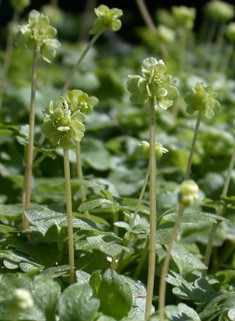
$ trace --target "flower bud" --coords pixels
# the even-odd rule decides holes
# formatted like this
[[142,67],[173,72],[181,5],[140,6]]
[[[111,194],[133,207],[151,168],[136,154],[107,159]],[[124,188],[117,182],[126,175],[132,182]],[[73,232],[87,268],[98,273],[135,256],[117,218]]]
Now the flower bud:
[[59,26],[62,22],[64,18],[64,15],[62,11],[58,7],[48,4],[49,5],[44,5],[41,10],[44,15],[48,17],[50,21],[53,26]]
[[187,29],[192,29],[194,25],[194,21],[196,17],[196,11],[194,8],[190,8],[183,6],[175,6],[172,8],[172,12],[173,16],[175,19],[176,26],[183,27]]
[[80,90],[75,89],[73,90],[68,92],[66,97],[71,109],[73,112],[78,111],[86,115],[88,115],[92,114],[93,110],[93,108],[99,101],[96,97],[92,96],[90,98],[87,94]]
[[24,311],[33,307],[33,299],[30,292],[27,289],[21,288],[17,289],[13,292],[13,305],[14,309],[20,311]]
[[225,36],[231,41],[234,41],[235,39],[235,24],[234,22],[230,22],[232,23],[229,23],[227,27],[225,32]]
[[[155,143],[155,151],[156,159],[160,159],[163,155],[163,153],[167,153],[168,151],[167,149],[163,147],[163,145],[159,143]],[[150,156],[150,144],[146,141],[141,141],[142,151],[144,157],[149,158]]]
[[11,4],[16,11],[20,13],[28,6],[30,5],[30,0],[11,0]]
[[234,16],[234,6],[225,2],[217,0],[214,0],[207,4],[205,13],[213,20],[224,21],[224,22],[227,21],[231,20]]
[[196,183],[192,180],[185,180],[187,181],[183,181],[180,186],[179,201],[181,203],[185,206],[189,206],[194,204],[198,199],[198,195],[199,189]]

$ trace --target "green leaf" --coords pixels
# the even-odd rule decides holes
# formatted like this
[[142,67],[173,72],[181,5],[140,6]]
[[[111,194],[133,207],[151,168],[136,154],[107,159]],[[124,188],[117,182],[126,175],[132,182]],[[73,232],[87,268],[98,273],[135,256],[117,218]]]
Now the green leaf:
[[53,281],[53,279],[47,275],[38,275],[40,276],[36,276],[33,282],[33,289],[32,293],[35,307],[39,310],[41,315],[43,315],[46,321],[54,321],[55,319],[57,304],[61,291],[60,286],[57,282]]
[[194,309],[189,307],[185,304],[183,303],[181,303],[177,306],[175,306],[171,305],[166,307],[165,311],[166,315],[169,319],[169,321],[201,321],[200,317]]
[[109,208],[115,206],[116,204],[109,200],[104,198],[98,198],[100,199],[89,200],[84,202],[79,206],[77,210],[81,212],[83,212],[87,210],[89,211],[93,209],[98,207],[105,208]]
[[174,261],[178,267],[179,270],[181,275],[184,276],[197,271],[200,270],[204,270],[208,268],[194,255],[186,249],[183,245],[175,243],[171,254]]
[[71,268],[71,266],[67,265],[58,265],[60,266],[51,267],[44,270],[39,274],[44,275],[46,275],[52,278],[56,278],[62,276],[67,276],[69,271]]
[[98,310],[99,306],[99,300],[92,297],[92,289],[89,285],[83,284],[73,284],[66,289],[62,294],[59,300],[58,307],[58,312],[60,321],[93,321],[95,315]]
[[104,274],[99,289],[98,293],[98,297],[100,300],[100,311],[107,315],[115,318],[119,320],[124,317],[127,316],[132,306],[132,295],[131,290],[129,285],[123,281],[123,280],[115,271],[111,270],[107,270]]
[[[200,221],[208,221],[213,223],[217,223],[217,221],[219,221],[228,220],[216,214],[215,214],[203,212],[197,212],[187,213],[188,212],[184,213],[183,214],[181,221],[182,222],[192,223],[196,223]],[[162,218],[161,223],[165,221],[171,221],[175,222],[177,218],[178,214],[176,213],[173,213],[165,215]]]
[[30,278],[26,274],[20,273],[10,274],[12,273],[8,273],[6,274],[1,274],[0,277],[0,297],[6,299],[10,297],[15,289],[22,288],[24,288],[30,290],[32,289],[32,286]]

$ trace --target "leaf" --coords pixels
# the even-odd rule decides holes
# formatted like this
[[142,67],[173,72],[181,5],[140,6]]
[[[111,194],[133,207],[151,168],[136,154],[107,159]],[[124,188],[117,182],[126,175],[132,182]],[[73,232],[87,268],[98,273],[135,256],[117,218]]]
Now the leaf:
[[[228,220],[223,217],[215,214],[203,212],[197,212],[187,213],[188,212],[184,213],[183,214],[181,221],[181,222],[190,223],[196,223],[200,221],[208,221],[213,223],[217,223],[217,221],[221,221]],[[162,223],[165,221],[171,221],[175,222],[177,218],[178,214],[176,213],[172,213],[163,216],[161,222]]]
[[81,270],[77,270],[79,271],[76,271],[76,280],[78,284],[89,284],[90,276],[91,278],[90,274],[89,274],[86,272]]
[[40,314],[43,315],[45,320],[48,321],[54,321],[55,319],[57,304],[61,291],[60,286],[57,282],[53,281],[53,279],[47,275],[38,275],[40,276],[36,276],[33,282],[33,289],[32,293],[35,307],[36,307],[39,312],[40,310]]
[[99,300],[95,298],[92,298],[92,289],[89,285],[83,284],[73,284],[68,287],[62,294],[59,300],[58,307],[58,312],[60,321],[93,321],[95,315],[98,310],[99,306]]
[[0,137],[3,137],[13,135],[17,135],[20,129],[20,125],[12,123],[4,122],[0,122]]
[[177,244],[175,243],[173,247],[171,255],[172,255],[172,258],[178,267],[181,275],[184,276],[190,273],[196,272],[198,270],[203,270],[208,268],[194,255],[186,249],[183,245]]
[[123,279],[113,270],[108,269],[104,274],[99,288],[98,295],[99,300],[100,298],[100,311],[109,316],[113,317],[118,320],[128,315],[129,312],[132,306],[132,293],[129,285],[123,281]]
[[81,212],[83,212],[87,210],[89,211],[91,210],[99,207],[104,208],[111,208],[115,206],[116,204],[109,200],[104,198],[98,198],[100,199],[89,200],[84,202],[79,206],[77,210]]
[[32,289],[32,286],[30,278],[26,274],[20,273],[10,274],[12,273],[8,273],[6,274],[1,274],[0,277],[0,297],[6,299],[10,297],[15,289],[22,288],[28,289],[28,290]]
[[44,270],[39,274],[44,275],[46,275],[52,278],[56,278],[62,276],[67,276],[69,271],[71,268],[71,266],[67,265],[58,265],[60,266],[51,267]]
[[183,303],[181,303],[177,306],[175,306],[171,305],[166,307],[165,310],[165,312],[168,319],[169,317],[169,321],[201,321],[201,320],[199,316],[195,310],[189,307],[185,304]]

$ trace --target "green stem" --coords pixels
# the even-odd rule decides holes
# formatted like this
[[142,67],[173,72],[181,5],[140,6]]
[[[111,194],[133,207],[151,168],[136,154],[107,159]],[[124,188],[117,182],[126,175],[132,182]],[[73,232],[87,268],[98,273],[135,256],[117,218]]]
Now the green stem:
[[[204,263],[208,268],[211,255],[211,253],[215,236],[218,224],[213,223],[210,234],[209,239],[207,246],[204,261]],[[232,172],[234,166],[235,160],[235,148],[231,158],[228,170],[227,175],[223,189],[222,194],[222,195],[226,196],[227,194],[231,178]],[[222,205],[220,205],[217,210],[216,213],[218,215],[222,215],[224,210],[224,206]],[[204,270],[203,272],[203,276],[206,276],[207,272],[207,270]]]
[[148,274],[147,289],[146,308],[145,315],[145,320],[150,316],[153,294],[154,285],[155,269],[156,233],[156,215],[157,217],[156,208],[156,166],[155,143],[155,97],[151,97],[149,100],[149,137],[150,149],[149,166],[150,178],[149,182],[150,204],[150,233],[149,256]]
[[146,242],[145,246],[140,258],[137,268],[135,272],[134,277],[136,279],[140,278],[139,277],[140,272],[145,261],[149,248],[149,237]]
[[[80,142],[77,142],[76,145],[76,157],[77,161],[76,165],[77,169],[77,176],[79,180],[83,180],[82,166],[81,163],[81,153]],[[79,187],[81,196],[81,200],[82,202],[86,201],[86,197],[84,185],[80,184]],[[88,211],[83,212],[85,213],[86,218],[90,218],[89,213]]]
[[193,139],[189,156],[186,172],[185,176],[185,180],[188,180],[189,178],[192,164],[193,156],[195,148],[196,142],[198,136],[200,123],[201,122],[202,114],[202,110],[199,110],[199,111],[195,128],[194,132],[194,136]]
[[159,298],[159,313],[160,321],[165,321],[164,314],[165,305],[166,287],[167,283],[166,282],[166,278],[168,273],[171,257],[171,253],[173,248],[174,242],[175,242],[177,238],[177,234],[180,224],[183,212],[183,206],[180,202],[179,213],[172,232],[170,241],[167,249],[166,256],[164,260],[160,281]]
[[94,36],[88,44],[82,53],[78,61],[72,70],[68,78],[63,87],[61,92],[61,96],[65,96],[64,95],[68,88],[71,82],[73,77],[80,65],[82,61],[91,47],[93,46],[96,41],[100,36],[103,33],[104,29],[102,29],[94,35]]
[[[130,223],[131,229],[134,227],[136,218],[142,201],[146,187],[148,182],[149,174],[149,166],[146,174],[143,185],[142,186],[139,198],[136,206],[135,211]],[[122,265],[124,257],[126,251],[124,250],[122,250],[118,261],[118,265],[117,272],[120,273],[122,269]],[[128,232],[125,240],[123,246],[127,247],[131,239],[131,232]]]
[[[73,225],[72,204],[71,188],[70,173],[69,151],[67,148],[66,148],[63,149],[64,157],[64,172],[65,180],[66,200],[66,207],[68,223],[68,240],[69,260],[69,265],[73,267],[74,267],[74,251],[73,230]],[[71,269],[70,270],[70,284],[74,283],[74,268],[73,268]]]
[[[27,153],[27,161],[26,165],[24,181],[24,185],[22,199],[22,207],[23,211],[28,208],[30,204],[31,184],[32,175],[33,159],[34,137],[35,115],[35,102],[36,88],[37,66],[37,50],[36,43],[33,49],[33,59],[32,74],[31,97],[30,109],[29,120],[29,141]],[[25,231],[28,227],[28,221],[23,213],[23,228]]]
[[220,72],[223,74],[225,74],[227,71],[229,63],[231,59],[234,48],[234,41],[232,41],[232,43],[231,41],[226,49],[226,51],[221,64]]
[[220,56],[221,50],[223,43],[223,39],[226,26],[224,22],[221,22],[218,32],[217,38],[216,40],[214,54],[213,56],[214,58],[211,64],[210,69],[211,72],[216,70],[220,61]]

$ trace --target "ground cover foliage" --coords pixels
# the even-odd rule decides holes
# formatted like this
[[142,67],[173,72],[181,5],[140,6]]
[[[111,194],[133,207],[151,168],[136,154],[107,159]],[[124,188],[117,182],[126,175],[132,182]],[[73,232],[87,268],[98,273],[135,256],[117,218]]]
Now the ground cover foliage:
[[[43,15],[35,11],[23,13],[30,1],[15,1],[11,2],[15,11],[13,22],[1,34],[4,44],[1,48],[0,131],[0,171],[1,175],[0,194],[0,320],[74,321],[156,320],[183,321],[235,320],[235,207],[234,136],[235,114],[234,74],[235,64],[233,48],[235,37],[234,8],[224,2],[212,1],[205,4],[201,30],[194,32],[195,9],[178,6],[165,11],[156,8],[153,18],[145,17],[146,27],[134,28],[140,43],[133,45],[118,36],[118,31],[125,22],[125,13],[120,8],[109,10],[105,5],[97,8],[88,30],[82,19],[77,30],[77,18],[60,10],[54,1],[42,9]],[[153,245],[154,252],[153,279],[149,279],[149,245],[151,238],[153,193],[156,198],[156,234]],[[154,106],[156,151],[153,143],[149,145],[149,117],[151,106]],[[149,164],[154,153],[157,174],[151,180],[151,168]],[[35,103],[35,125],[28,119]],[[87,42],[90,29],[95,43]],[[69,75],[79,60],[77,68],[69,81]],[[77,42],[71,42],[68,35],[75,35]],[[182,182],[189,179],[191,185],[185,187]],[[169,255],[169,268],[163,267]],[[153,294],[149,288],[148,281],[153,285]],[[30,158],[33,164],[30,178]],[[164,293],[165,279],[168,284]]]

